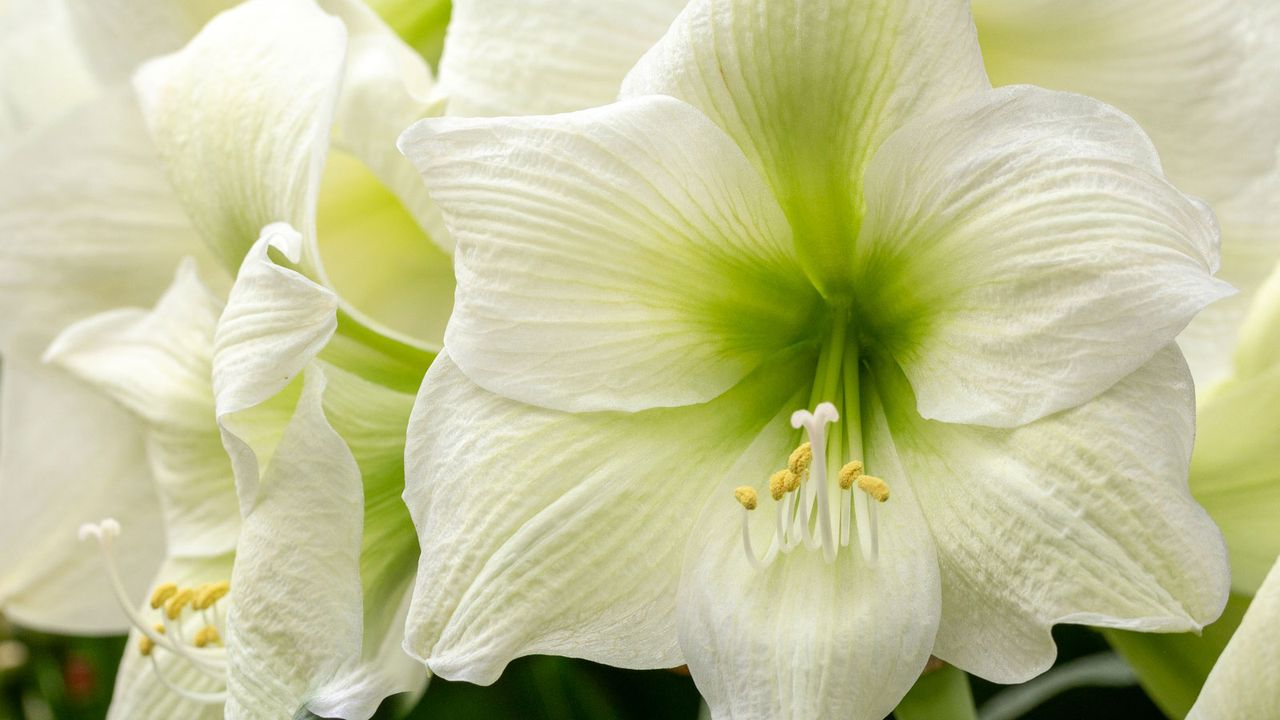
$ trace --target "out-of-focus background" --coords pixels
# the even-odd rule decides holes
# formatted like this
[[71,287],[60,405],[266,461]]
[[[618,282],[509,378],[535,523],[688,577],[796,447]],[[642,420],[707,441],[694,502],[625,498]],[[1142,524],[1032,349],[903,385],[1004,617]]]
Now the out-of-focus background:
[[[484,687],[433,679],[422,699],[392,698],[379,713],[377,719],[452,720],[696,720],[702,704],[691,678],[676,670],[630,671],[564,658],[537,656],[516,660],[493,686]],[[126,643],[124,637],[83,638],[52,635],[15,627],[0,620],[0,720],[95,720],[106,716],[115,672]],[[1023,718],[1030,720],[1076,720],[1085,717],[1095,720],[1144,720],[1164,717],[1131,678],[1106,667],[1123,665],[1110,651],[1102,636],[1086,628],[1062,626],[1055,633],[1061,651],[1057,668],[1101,666],[1104,685],[1093,683],[1054,694],[1028,711],[1011,716],[1001,712],[1035,700],[1004,696],[1004,702],[988,703],[998,694],[1011,688],[972,679],[973,691],[984,720]],[[1074,682],[1069,671],[1056,673],[1070,685]]]

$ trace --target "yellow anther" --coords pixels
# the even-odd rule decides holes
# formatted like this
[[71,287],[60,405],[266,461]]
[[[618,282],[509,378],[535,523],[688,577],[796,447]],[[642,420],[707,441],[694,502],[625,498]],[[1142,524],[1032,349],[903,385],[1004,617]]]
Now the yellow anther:
[[849,490],[853,484],[863,473],[864,467],[862,462],[854,460],[841,468],[839,475],[839,485],[842,490]]
[[152,652],[155,646],[155,644],[150,637],[144,636],[139,639],[139,651],[142,656],[149,656]]
[[196,632],[192,643],[197,647],[203,648],[210,644],[216,643],[220,642],[220,637],[218,632],[214,626],[207,625]]
[[798,476],[802,475],[808,470],[813,458],[811,443],[805,441],[791,453],[788,463],[788,469],[794,474]]
[[158,609],[170,598],[178,593],[178,587],[173,583],[165,583],[156,587],[150,597],[150,605],[152,609]]
[[888,500],[890,493],[888,485],[883,479],[869,475],[861,475],[856,480],[858,488],[865,492],[878,502],[884,502]]
[[801,479],[799,475],[788,470],[785,479],[786,484],[785,489],[786,492],[793,492],[799,488]]
[[166,631],[165,625],[162,623],[156,623],[152,626],[154,631],[159,634],[164,634]]
[[790,471],[786,470],[781,470],[774,473],[770,478],[769,484],[771,497],[776,501],[780,500],[788,490],[788,484],[787,477]]
[[229,584],[226,580],[214,583],[207,583],[196,588],[192,604],[193,609],[198,610],[204,610],[212,606],[229,592]]
[[757,494],[755,489],[749,486],[740,486],[734,490],[734,496],[743,507],[748,511],[753,510],[757,507]]
[[165,613],[169,620],[176,620],[180,615],[182,611],[193,599],[194,593],[191,588],[183,588],[165,602]]

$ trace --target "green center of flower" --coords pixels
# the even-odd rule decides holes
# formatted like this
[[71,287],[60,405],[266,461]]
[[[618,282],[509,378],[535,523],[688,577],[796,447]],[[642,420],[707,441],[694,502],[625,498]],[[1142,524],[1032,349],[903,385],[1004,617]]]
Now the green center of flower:
[[[752,542],[751,513],[759,507],[759,497],[753,486],[736,487],[734,495],[743,508],[742,532],[744,549],[751,564],[759,569],[767,566],[781,553],[785,554],[802,545],[811,550],[821,549],[827,562],[834,562],[841,548],[849,547],[855,526],[863,557],[873,563],[879,556],[877,505],[890,499],[888,482],[868,472],[863,450],[858,345],[849,335],[848,311],[838,310],[832,314],[832,327],[817,363],[811,398],[812,411],[800,408],[791,415],[791,425],[806,438],[788,457],[786,467],[771,474],[768,485],[775,509],[774,533],[764,556],[757,555]],[[842,417],[846,418],[841,431],[828,432]]]

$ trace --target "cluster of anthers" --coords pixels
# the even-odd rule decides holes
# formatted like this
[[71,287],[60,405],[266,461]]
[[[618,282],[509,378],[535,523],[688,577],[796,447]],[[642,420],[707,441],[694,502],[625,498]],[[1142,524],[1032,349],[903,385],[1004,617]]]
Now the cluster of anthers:
[[150,660],[157,678],[170,690],[187,699],[207,703],[223,703],[226,699],[225,690],[201,691],[183,687],[167,677],[157,657],[157,650],[164,650],[212,680],[212,685],[225,688],[227,664],[225,650],[222,646],[223,616],[217,603],[230,592],[230,584],[225,581],[204,584],[194,587],[180,587],[172,583],[165,583],[156,587],[149,598],[149,607],[159,614],[160,622],[149,622],[135,609],[124,588],[113,554],[113,540],[122,532],[119,523],[108,517],[100,523],[83,525],[78,532],[81,540],[92,538],[96,540],[102,553],[113,592],[122,610],[141,635],[138,645],[139,653]]
[[839,414],[832,403],[823,402],[812,411],[799,410],[792,414],[791,423],[794,428],[805,430],[808,438],[790,454],[786,468],[773,473],[769,480],[769,492],[775,504],[775,527],[771,543],[762,558],[753,549],[750,514],[760,505],[755,487],[744,485],[734,489],[734,496],[742,507],[742,537],[747,558],[755,568],[762,569],[771,564],[779,552],[788,553],[801,544],[812,550],[821,547],[826,561],[833,563],[840,547],[848,547],[855,519],[863,555],[869,561],[875,561],[879,554],[879,537],[876,505],[889,499],[889,487],[883,479],[866,473],[862,460],[854,459],[842,465],[836,475],[840,499],[838,530],[834,528],[830,500],[833,488],[829,486],[829,462],[831,471],[838,465],[841,454],[839,435],[828,442],[826,426],[839,420]]

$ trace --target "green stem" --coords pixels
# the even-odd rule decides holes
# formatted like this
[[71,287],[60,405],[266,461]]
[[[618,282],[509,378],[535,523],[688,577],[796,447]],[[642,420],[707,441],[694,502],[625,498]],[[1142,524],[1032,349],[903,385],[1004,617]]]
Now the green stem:
[[893,714],[898,720],[976,720],[977,715],[967,675],[957,668],[947,665],[940,669],[923,675],[903,699]]

